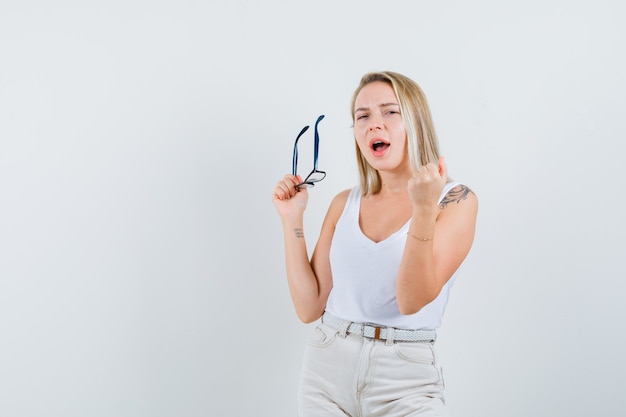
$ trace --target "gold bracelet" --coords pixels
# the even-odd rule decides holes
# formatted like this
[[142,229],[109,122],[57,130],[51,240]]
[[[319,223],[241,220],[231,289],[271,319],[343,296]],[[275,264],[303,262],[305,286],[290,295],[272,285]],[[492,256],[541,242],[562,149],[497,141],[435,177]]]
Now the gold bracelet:
[[433,238],[421,238],[412,234],[408,232],[407,231],[407,236],[409,236],[414,238],[420,241],[425,242],[433,240]]

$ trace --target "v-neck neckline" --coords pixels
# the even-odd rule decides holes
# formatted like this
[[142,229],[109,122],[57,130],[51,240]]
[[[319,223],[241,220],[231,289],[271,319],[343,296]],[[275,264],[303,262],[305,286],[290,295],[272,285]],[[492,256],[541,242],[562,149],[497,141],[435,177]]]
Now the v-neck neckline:
[[398,229],[380,241],[376,241],[366,235],[361,227],[360,223],[361,211],[361,199],[362,197],[359,192],[355,202],[356,206],[356,214],[354,222],[354,227],[358,235],[365,241],[370,245],[377,247],[381,247],[386,246],[387,243],[395,239],[398,235],[405,234],[408,229],[409,225],[411,221],[412,217],[411,217]]

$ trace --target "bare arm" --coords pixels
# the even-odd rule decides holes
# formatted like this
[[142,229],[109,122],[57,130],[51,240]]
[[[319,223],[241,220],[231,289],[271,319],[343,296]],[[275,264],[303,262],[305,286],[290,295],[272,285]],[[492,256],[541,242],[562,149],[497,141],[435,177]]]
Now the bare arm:
[[478,204],[475,194],[464,185],[457,186],[448,192],[440,204],[436,204],[446,179],[445,166],[441,160],[439,168],[430,166],[413,178],[409,185],[413,190],[412,200],[413,204],[413,215],[397,279],[396,292],[398,305],[402,314],[413,314],[435,299],[443,287],[465,259],[473,242]]
[[329,259],[329,252],[335,225],[344,206],[339,207],[341,194],[333,200],[323,223],[319,239],[310,262],[304,237],[303,216],[308,197],[308,190],[295,191],[295,185],[300,181],[292,176],[286,176],[275,188],[273,198],[274,204],[281,218],[284,238],[287,279],[291,297],[298,317],[307,324],[319,318],[324,311],[332,283]]

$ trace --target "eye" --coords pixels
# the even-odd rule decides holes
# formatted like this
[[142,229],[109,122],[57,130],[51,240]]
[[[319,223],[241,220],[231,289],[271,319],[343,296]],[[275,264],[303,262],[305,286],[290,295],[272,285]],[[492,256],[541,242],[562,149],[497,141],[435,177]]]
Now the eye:
[[366,114],[360,114],[356,116],[356,120],[361,120],[366,118],[369,116]]

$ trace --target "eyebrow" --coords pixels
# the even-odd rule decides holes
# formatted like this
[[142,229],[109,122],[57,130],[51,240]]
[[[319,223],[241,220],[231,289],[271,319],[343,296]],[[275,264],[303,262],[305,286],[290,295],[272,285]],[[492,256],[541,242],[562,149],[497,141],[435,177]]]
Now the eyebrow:
[[[381,107],[395,106],[399,107],[399,105],[398,103],[390,102],[388,103],[383,103],[377,106],[383,108]],[[356,113],[360,111],[366,111],[370,109],[368,108],[363,107],[359,108],[356,108],[354,112]]]

